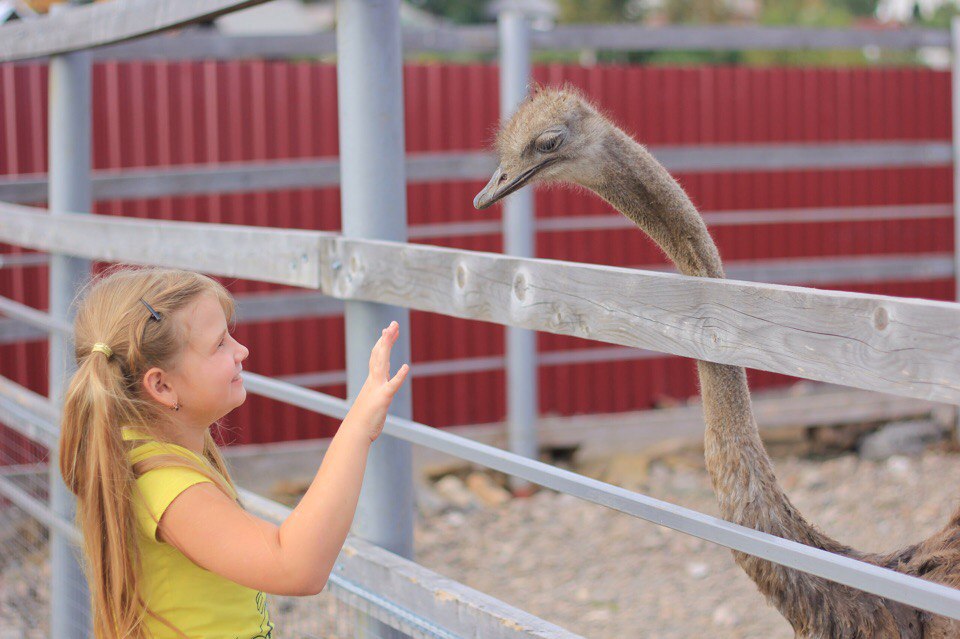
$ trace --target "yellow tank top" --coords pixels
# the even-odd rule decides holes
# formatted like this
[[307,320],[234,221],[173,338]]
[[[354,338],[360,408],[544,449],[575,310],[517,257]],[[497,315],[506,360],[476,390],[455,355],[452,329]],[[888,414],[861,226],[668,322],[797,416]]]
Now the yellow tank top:
[[[157,540],[157,524],[165,510],[180,493],[195,484],[212,481],[196,471],[182,466],[152,469],[136,479],[143,500],[134,492],[134,502],[142,561],[142,591],[148,608],[178,628],[183,634],[179,634],[149,614],[145,625],[154,639],[182,639],[184,635],[190,639],[270,639],[273,635],[264,593],[240,585],[196,565],[173,546]],[[205,458],[184,447],[159,443],[134,429],[124,428],[123,440],[144,441],[129,452],[131,465],[158,454],[176,454],[199,461],[213,472],[218,473]]]

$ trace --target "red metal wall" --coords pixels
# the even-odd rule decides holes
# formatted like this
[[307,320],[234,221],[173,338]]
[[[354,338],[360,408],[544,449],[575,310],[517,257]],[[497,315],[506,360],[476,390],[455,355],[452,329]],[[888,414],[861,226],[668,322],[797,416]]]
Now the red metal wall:
[[[922,69],[801,69],[590,67],[551,65],[535,69],[536,79],[545,84],[572,83],[594,98],[613,118],[647,145],[950,140],[950,74]],[[99,63],[94,70],[94,167],[98,169],[337,155],[336,68],[312,63],[252,62],[152,63]],[[702,210],[948,203],[952,201],[951,166],[933,168],[685,174],[676,176]],[[725,261],[872,254],[952,253],[952,222],[947,219],[725,226],[711,229]],[[407,148],[410,152],[481,149],[490,145],[498,114],[497,68],[483,65],[424,65],[405,68]],[[631,410],[696,393],[694,368],[688,360],[667,357],[649,360],[541,368],[541,412],[567,414]],[[98,202],[98,214],[329,230],[339,228],[339,190],[330,189]],[[252,348],[247,369],[272,376],[339,369],[344,366],[342,320],[310,319],[240,326],[237,337]],[[0,66],[0,175],[46,171],[46,69],[39,65]],[[414,418],[435,426],[499,421],[505,414],[504,373],[485,372],[415,380]],[[539,257],[629,266],[663,262],[660,252],[643,234],[620,231],[541,232],[536,243]],[[413,312],[411,331],[414,362],[503,354],[503,327]],[[248,443],[328,436],[336,426],[331,420],[254,396],[231,419],[225,441]],[[498,219],[499,208],[477,213],[470,204],[482,181],[409,186],[408,209],[411,224]],[[46,392],[45,342],[0,347],[0,373],[41,392]],[[0,269],[0,293],[39,308],[47,308],[46,267]],[[540,217],[610,213],[605,203],[588,194],[556,189],[537,192],[537,212]],[[836,286],[844,290],[952,300],[953,280]],[[499,235],[445,238],[437,243],[465,249],[501,251]],[[553,335],[540,335],[540,351],[595,347],[599,344]],[[283,287],[231,280],[234,293],[275,290]],[[752,370],[754,387],[782,384],[787,378]],[[342,396],[344,387],[320,389]]]

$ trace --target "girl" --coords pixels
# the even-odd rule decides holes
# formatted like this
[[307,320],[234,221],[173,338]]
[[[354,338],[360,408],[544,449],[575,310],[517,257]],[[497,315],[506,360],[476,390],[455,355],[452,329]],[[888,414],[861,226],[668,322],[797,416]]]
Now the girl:
[[390,379],[389,356],[400,330],[395,322],[383,332],[372,352],[366,382],[332,442],[313,483],[289,518],[280,527],[245,512],[238,503],[236,490],[209,427],[246,400],[240,372],[249,350],[229,335],[234,303],[224,286],[205,276],[187,271],[154,269],[116,269],[91,284],[78,309],[74,331],[77,370],[65,396],[59,454],[60,469],[67,486],[75,494],[97,638],[173,638],[204,639],[272,637],[272,628],[263,593],[310,596],[322,590],[354,518],[369,447],[381,432],[390,402],[408,373],[406,364]]

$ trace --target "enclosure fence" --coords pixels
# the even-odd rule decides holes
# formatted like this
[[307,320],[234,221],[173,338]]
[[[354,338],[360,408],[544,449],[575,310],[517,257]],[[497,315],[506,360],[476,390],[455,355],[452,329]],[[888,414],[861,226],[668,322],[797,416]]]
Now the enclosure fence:
[[[77,537],[56,469],[57,416],[70,331],[65,302],[89,268],[88,260],[159,265],[311,289],[345,302],[348,322],[358,327],[348,339],[348,382],[363,374],[371,329],[404,309],[414,309],[770,371],[923,400],[960,404],[960,304],[721,280],[408,244],[402,204],[403,173],[394,167],[376,189],[363,181],[361,169],[402,160],[402,132],[396,123],[400,33],[393,3],[342,1],[337,48],[342,86],[344,233],[85,216],[90,198],[88,125],[66,106],[86,103],[90,54],[76,51],[142,36],[255,4],[233,0],[124,0],[76,9],[0,29],[0,61],[55,55],[57,91],[51,91],[50,210],[0,202],[0,241],[51,253],[51,311],[47,314],[9,299],[0,300],[0,312],[51,334],[51,398],[42,397],[7,379],[0,379],[0,421],[49,452],[49,491],[25,481],[23,469],[8,468],[0,476],[0,493],[52,534],[52,635],[59,637],[85,636],[87,626],[70,606],[84,606],[83,583],[72,556]],[[367,503],[393,502],[409,510],[409,444],[425,446],[730,548],[935,613],[960,620],[960,591],[768,535],[411,421],[408,398],[386,422],[383,467],[360,500]],[[391,637],[394,632],[423,637],[573,637],[571,633],[419,567],[409,560],[410,529],[384,540],[385,526],[373,517],[360,521],[330,577],[330,592],[361,612],[359,635]],[[874,44],[895,48],[947,43],[942,33],[915,30],[904,34],[743,30],[761,46],[835,47]],[[244,379],[252,392],[337,418],[345,416],[350,402],[250,372]],[[277,522],[290,510],[244,491],[247,508]],[[715,46],[745,47],[743,39],[724,40],[737,31],[706,30]],[[365,78],[359,69],[373,62],[386,62],[376,78]],[[906,150],[919,162],[948,148]],[[375,122],[373,107],[387,104],[385,124]],[[387,97],[364,103],[365,91],[381,91]],[[314,165],[302,168],[301,179],[313,179]],[[409,520],[392,506],[385,516]]]

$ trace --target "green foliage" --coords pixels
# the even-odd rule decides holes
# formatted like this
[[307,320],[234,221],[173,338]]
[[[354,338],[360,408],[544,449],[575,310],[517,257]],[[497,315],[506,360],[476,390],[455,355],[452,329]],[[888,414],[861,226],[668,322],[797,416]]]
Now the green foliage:
[[456,23],[467,24],[488,21],[487,6],[490,0],[411,0],[411,4]]
[[[589,23],[634,22],[641,18],[652,17],[659,23],[676,24],[743,24],[747,22],[768,26],[827,28],[848,28],[875,15],[880,0],[757,0],[756,10],[741,15],[744,6],[730,0],[664,0],[655,8],[640,0],[557,0],[559,23]],[[633,63],[667,65],[686,65],[819,66],[912,65],[919,63],[915,53],[907,51],[874,51],[867,54],[860,50],[822,51],[685,51],[641,52],[593,51],[540,51],[532,53],[536,63],[577,63],[589,58],[601,63]],[[410,0],[417,6],[457,23],[476,23],[490,20],[487,10],[490,0]],[[919,26],[949,28],[951,19],[960,14],[959,0],[948,0],[927,16],[915,2],[912,21]],[[424,60],[494,61],[495,54],[437,54],[424,56]]]
[[960,14],[960,7],[954,2],[946,2],[939,6],[934,10],[933,14],[928,17],[924,17],[921,12],[919,6],[915,2],[914,9],[914,22],[919,26],[949,29],[952,19]]
[[720,24],[729,22],[735,17],[732,4],[721,0],[667,0],[664,6],[664,14],[670,24]]
[[558,22],[573,23],[592,23],[621,22],[628,19],[628,0],[558,0],[557,4],[559,9]]

